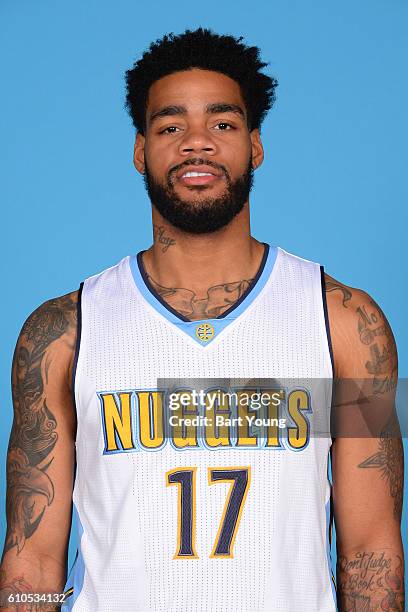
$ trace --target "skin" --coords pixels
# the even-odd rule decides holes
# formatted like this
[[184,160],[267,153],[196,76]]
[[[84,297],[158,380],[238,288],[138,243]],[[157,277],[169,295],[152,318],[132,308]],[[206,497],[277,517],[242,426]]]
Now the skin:
[[[7,530],[0,572],[0,601],[6,601],[9,593],[61,593],[66,579],[67,549],[71,519],[71,508],[74,467],[75,410],[71,390],[72,367],[76,334],[76,313],[77,291],[62,297],[48,301],[31,314],[23,326],[15,350],[12,369],[12,381],[14,416],[7,457]],[[3,608],[21,612],[39,610],[57,610],[54,605],[22,605]]]
[[[332,446],[333,499],[338,551],[338,605],[340,611],[404,610],[403,573],[403,554],[400,530],[403,484],[403,455],[401,439],[393,431],[394,397],[397,372],[397,354],[392,332],[383,312],[367,293],[347,286],[326,275],[326,293],[336,377],[358,381],[353,389],[336,389],[333,405],[355,407],[357,418],[367,402],[376,410],[377,437],[336,437]],[[16,346],[12,376],[15,417],[8,450],[7,533],[0,574],[1,595],[23,592],[60,592],[65,583],[67,547],[71,518],[71,498],[74,465],[75,411],[72,398],[71,379],[76,337],[76,292],[45,303],[31,315],[23,327]],[[149,93],[145,135],[137,134],[134,151],[134,165],[143,174],[147,162],[153,176],[164,184],[171,169],[194,157],[204,158],[224,166],[233,179],[243,174],[251,154],[254,169],[263,162],[263,148],[258,130],[249,131],[245,106],[238,85],[228,77],[211,71],[192,70],[165,77],[153,85]],[[227,227],[208,235],[189,235],[173,227],[152,207],[153,244],[143,257],[148,280],[170,305],[192,321],[219,316],[249,288],[261,262],[264,247],[250,235],[249,202]],[[196,198],[221,194],[225,188],[225,177],[199,188],[181,181],[175,183],[178,197],[189,201],[193,190]],[[57,610],[55,606],[44,607],[24,605],[7,610]],[[240,108],[242,112],[220,111],[221,105]],[[183,112],[169,114],[169,107],[185,107]],[[207,112],[210,105],[218,105],[218,112]]]
[[[194,69],[167,76],[154,83],[149,91],[145,135],[137,134],[134,150],[134,165],[139,173],[144,174],[146,161],[152,175],[164,184],[168,173],[172,168],[190,159],[203,158],[224,166],[234,181],[245,172],[251,154],[253,168],[257,169],[262,164],[264,155],[259,130],[248,130],[246,107],[238,84],[227,76],[214,72]],[[242,210],[229,225],[212,234],[200,235],[188,234],[170,226],[153,206],[152,211],[153,226],[163,228],[163,233],[175,242],[164,252],[161,243],[157,238],[144,256],[144,266],[149,276],[160,286],[174,288],[188,288],[192,293],[192,301],[209,299],[207,293],[211,288],[252,279],[260,265],[264,247],[250,235],[248,201]],[[225,174],[214,182],[194,191],[195,198],[221,195],[226,190]],[[181,198],[187,200],[191,197],[191,186],[175,181],[175,192]],[[222,105],[239,108],[243,112],[207,112],[209,105]],[[156,117],[163,109],[185,106],[185,112]],[[192,305],[191,312],[196,312]]]
[[376,437],[337,437],[332,446],[333,503],[337,537],[337,585],[340,611],[369,610],[404,610],[404,557],[400,529],[403,492],[403,448],[395,413],[395,392],[397,377],[397,354],[394,337],[384,313],[371,297],[363,291],[346,286],[326,275],[326,291],[336,376],[342,380],[354,379],[353,388],[346,384],[339,384],[333,404],[340,405],[348,420],[358,415],[361,407],[369,416],[369,423],[376,426]]

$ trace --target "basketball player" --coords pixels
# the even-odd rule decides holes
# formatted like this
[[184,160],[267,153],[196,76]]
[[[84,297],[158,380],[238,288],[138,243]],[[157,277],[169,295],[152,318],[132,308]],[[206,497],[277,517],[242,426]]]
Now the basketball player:
[[[242,40],[200,29],[157,40],[127,74],[127,106],[137,131],[133,164],[144,178],[152,206],[153,246],[84,281],[80,290],[44,303],[26,320],[17,343],[12,374],[15,415],[8,452],[7,532],[1,571],[3,605],[18,610],[57,609],[58,594],[65,593],[63,609],[86,612],[138,611],[233,612],[263,611],[404,610],[403,555],[400,531],[403,478],[402,440],[382,429],[379,436],[312,436],[312,417],[331,407],[332,378],[365,380],[366,388],[353,404],[394,394],[397,372],[397,354],[391,329],[380,307],[362,290],[351,288],[326,275],[320,266],[250,236],[249,197],[253,176],[264,160],[260,126],[275,97],[276,80],[263,73],[258,48],[245,46]],[[255,388],[246,406],[241,400],[245,389],[230,389],[238,380],[267,381],[255,389],[268,397],[258,412],[254,409]],[[66,562],[72,507],[78,524],[78,554],[67,579]],[[168,409],[169,379],[185,381],[187,400],[181,409]],[[337,530],[337,585],[331,575],[328,538],[331,525],[331,499]],[[209,389],[220,380],[233,382],[215,401]],[[288,380],[311,380],[311,389],[288,384]],[[333,489],[327,476],[330,452],[332,456]],[[278,240],[279,224],[270,228],[271,242]],[[186,383],[204,378],[199,391]],[[182,401],[180,393],[172,392],[173,401]],[[262,422],[253,427],[255,413]]]

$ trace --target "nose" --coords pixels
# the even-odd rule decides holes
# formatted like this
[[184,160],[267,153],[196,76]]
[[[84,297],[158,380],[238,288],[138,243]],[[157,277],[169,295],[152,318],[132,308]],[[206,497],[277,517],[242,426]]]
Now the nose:
[[185,156],[194,153],[206,152],[208,154],[212,155],[216,153],[216,146],[209,131],[206,127],[199,127],[197,126],[186,131],[184,136],[180,143],[179,148],[180,154]]

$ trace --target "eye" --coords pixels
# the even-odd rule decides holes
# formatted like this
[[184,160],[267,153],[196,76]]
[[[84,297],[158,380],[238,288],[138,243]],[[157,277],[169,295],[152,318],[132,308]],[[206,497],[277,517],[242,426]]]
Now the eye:
[[226,122],[220,122],[215,126],[216,130],[217,128],[222,131],[228,130],[230,129],[234,129],[232,125]]
[[175,126],[169,126],[164,129],[160,131],[160,134],[171,134],[175,133],[177,132],[175,131],[180,129]]

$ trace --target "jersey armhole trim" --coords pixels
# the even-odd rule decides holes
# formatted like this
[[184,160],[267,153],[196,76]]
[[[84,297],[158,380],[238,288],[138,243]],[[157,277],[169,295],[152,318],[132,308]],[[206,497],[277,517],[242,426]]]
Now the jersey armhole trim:
[[335,368],[331,335],[327,304],[326,289],[324,266],[320,264],[321,282],[322,301],[324,314],[326,333],[329,352],[332,370],[332,390],[331,394],[330,417],[330,435],[333,443],[335,440],[335,436],[332,435],[332,412],[334,400],[335,384]]
[[77,413],[75,392],[76,376],[79,353],[81,341],[82,327],[82,293],[84,284],[85,283],[81,282],[78,292],[78,298],[76,307],[77,311],[77,330],[75,348],[73,363],[71,384],[72,396],[76,414]]
[[333,351],[329,320],[327,304],[326,291],[325,274],[323,265],[320,265],[321,280],[322,298],[324,314],[325,323],[327,339],[331,362],[333,379],[335,378],[335,369]]

